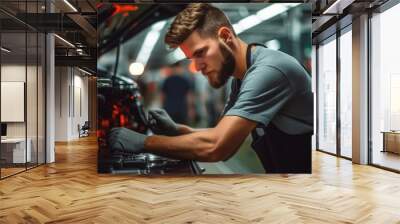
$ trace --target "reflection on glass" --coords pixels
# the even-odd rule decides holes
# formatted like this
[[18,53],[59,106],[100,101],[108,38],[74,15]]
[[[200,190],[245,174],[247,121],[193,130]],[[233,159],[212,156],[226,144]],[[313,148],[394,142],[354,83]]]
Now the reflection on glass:
[[340,40],[340,70],[341,68],[340,77],[340,110],[341,132],[341,155],[347,157],[352,158],[352,35],[351,30],[341,35]]
[[400,149],[400,144],[399,137],[395,137],[384,144],[384,136],[382,132],[393,132],[393,136],[398,136],[400,134],[394,131],[400,130],[400,107],[399,103],[400,87],[400,64],[398,61],[398,52],[400,52],[400,46],[398,42],[400,34],[394,27],[397,27],[400,20],[400,5],[397,5],[382,13],[374,15],[371,20],[372,24],[372,61],[372,78],[371,82],[372,94],[371,105],[372,127],[372,163],[398,170],[400,170],[400,158],[399,153],[394,150],[388,149],[388,146],[393,145],[395,149]]
[[25,163],[31,159],[30,144],[26,142],[25,98],[26,80],[26,36],[25,32],[21,33],[11,32],[2,32],[1,37],[1,41],[2,47],[9,49],[9,52],[1,51],[2,56],[1,67],[1,122],[6,125],[6,133],[1,141],[2,170],[1,171],[2,177],[8,176],[16,173],[25,170]]
[[336,153],[336,41],[335,39],[323,45],[320,45],[318,49],[318,76],[318,90],[319,88],[318,94],[319,100],[318,104],[319,124],[318,144],[319,149],[327,152]]

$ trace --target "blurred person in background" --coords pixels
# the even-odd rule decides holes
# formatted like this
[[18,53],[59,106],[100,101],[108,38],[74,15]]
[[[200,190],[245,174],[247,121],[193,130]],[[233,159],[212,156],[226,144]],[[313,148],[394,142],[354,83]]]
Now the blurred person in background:
[[161,105],[170,116],[173,120],[181,124],[188,124],[190,120],[189,118],[193,117],[193,84],[189,78],[185,76],[185,69],[180,62],[176,62],[170,66],[170,73],[167,78],[163,81],[161,88],[161,93],[160,97]]

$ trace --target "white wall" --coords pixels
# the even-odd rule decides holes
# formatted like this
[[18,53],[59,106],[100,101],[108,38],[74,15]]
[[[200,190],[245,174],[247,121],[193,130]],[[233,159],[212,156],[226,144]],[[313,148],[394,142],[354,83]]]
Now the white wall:
[[[14,64],[16,65],[2,65],[1,68],[1,81],[4,82],[18,81],[19,82],[25,82],[25,75],[26,73],[25,68],[26,70],[25,65],[20,65]],[[25,137],[25,126],[24,122],[7,122],[7,136],[10,137]],[[1,110],[5,110],[7,108],[1,108]],[[28,67],[28,70],[32,69]]]
[[83,76],[84,74],[75,68],[69,67],[56,67],[56,80],[55,87],[56,85],[55,98],[55,122],[56,128],[55,137],[55,141],[67,141],[79,138],[78,128],[78,124],[83,125],[88,119],[88,78]]
[[[28,77],[29,85],[27,89],[27,106],[29,107],[27,115],[27,119],[29,123],[28,125],[28,129],[31,127],[36,131],[36,121],[37,117],[36,113],[31,113],[32,111],[36,112],[37,101],[36,96],[36,80],[32,80],[31,75],[32,74],[36,75],[36,67],[32,66],[27,66]],[[7,65],[1,65],[1,81],[6,81],[4,82],[11,81],[26,82],[25,77],[26,74],[25,65],[11,64]],[[25,137],[25,122],[7,122],[7,137]],[[28,131],[28,138],[30,133],[29,129]],[[35,88],[28,88],[33,86]],[[32,121],[35,124],[31,124]]]
[[[1,68],[1,80],[4,81],[18,81],[25,82],[25,64],[24,66],[20,65],[2,65]],[[25,137],[25,123],[23,122],[15,122],[10,123],[7,123],[7,137]]]
[[[26,107],[22,106],[22,114],[26,109],[27,120],[23,122],[7,122],[7,137],[12,138],[25,138],[25,134],[29,140],[32,154],[32,161],[36,163],[36,158],[39,158],[39,163],[44,163],[44,123],[45,125],[44,116],[44,99],[43,78],[42,67],[30,66],[25,67],[25,64],[3,64],[1,67],[1,81],[8,82],[6,81],[13,82],[17,81],[26,83]],[[10,108],[1,108],[1,110],[6,110]],[[40,155],[37,157],[37,152]],[[25,79],[27,76],[27,82]]]
[[68,110],[69,106],[68,102],[69,98],[68,94],[69,92],[69,69],[66,67],[56,67],[55,70],[55,141],[67,141],[68,139],[69,126],[68,123],[69,112]]
[[88,78],[80,75],[83,74],[79,72],[77,76],[76,73],[79,70],[75,70],[74,81],[73,86],[74,84],[74,90],[73,94],[74,102],[72,125],[73,129],[72,130],[72,135],[76,137],[79,135],[78,130],[77,128],[78,124],[83,125],[85,121],[88,121]]

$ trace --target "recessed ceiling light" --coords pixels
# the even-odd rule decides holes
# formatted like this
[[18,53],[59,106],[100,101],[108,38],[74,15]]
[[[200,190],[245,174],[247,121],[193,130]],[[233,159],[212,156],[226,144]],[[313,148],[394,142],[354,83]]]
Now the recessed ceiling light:
[[4,47],[1,47],[1,51],[3,51],[7,53],[10,53],[12,51]]
[[53,35],[68,45],[74,48],[75,48],[75,45],[74,45],[65,39],[60,36],[56,34]]
[[87,71],[82,69],[78,67],[78,71],[79,70],[84,73],[90,76],[91,75],[93,75]]
[[78,10],[69,2],[67,1],[69,0],[63,0],[73,11],[78,12]]

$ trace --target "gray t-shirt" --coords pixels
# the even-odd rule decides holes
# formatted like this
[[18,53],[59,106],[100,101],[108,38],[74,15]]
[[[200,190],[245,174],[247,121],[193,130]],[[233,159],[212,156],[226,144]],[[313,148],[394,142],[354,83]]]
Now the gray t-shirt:
[[313,132],[313,96],[311,88],[311,77],[299,62],[295,58],[285,53],[258,46],[252,50],[251,61],[251,65],[242,80],[236,79],[232,79],[232,87],[230,95],[222,114],[227,116],[231,115],[238,116],[257,122],[259,126],[266,126],[271,122],[279,129],[288,134],[304,134]]

